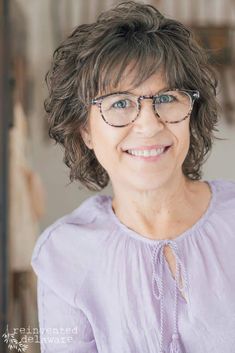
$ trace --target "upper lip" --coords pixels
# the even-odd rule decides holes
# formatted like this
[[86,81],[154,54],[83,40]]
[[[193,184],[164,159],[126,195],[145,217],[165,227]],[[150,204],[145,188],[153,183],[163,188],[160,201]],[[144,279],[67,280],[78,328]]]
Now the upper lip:
[[148,150],[157,149],[164,148],[172,145],[170,144],[163,144],[165,145],[161,144],[163,145],[150,145],[146,146],[145,144],[145,146],[141,145],[143,146],[133,147],[126,148],[122,149],[125,151],[130,150]]

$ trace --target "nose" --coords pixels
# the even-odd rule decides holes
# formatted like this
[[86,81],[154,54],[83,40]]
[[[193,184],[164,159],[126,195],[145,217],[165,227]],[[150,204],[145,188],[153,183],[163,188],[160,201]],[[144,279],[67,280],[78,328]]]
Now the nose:
[[142,134],[147,136],[151,136],[164,129],[165,125],[157,115],[154,110],[151,97],[140,101],[140,110],[139,114],[137,118],[134,122],[133,125],[133,129],[134,129],[136,133]]

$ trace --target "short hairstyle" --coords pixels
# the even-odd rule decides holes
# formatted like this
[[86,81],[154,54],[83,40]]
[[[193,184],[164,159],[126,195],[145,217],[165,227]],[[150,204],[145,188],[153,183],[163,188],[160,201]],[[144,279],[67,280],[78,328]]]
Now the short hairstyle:
[[133,1],[126,1],[100,14],[95,23],[78,25],[72,32],[59,46],[54,52],[51,66],[46,75],[46,81],[49,90],[49,94],[44,103],[49,123],[49,136],[64,147],[64,162],[70,169],[70,182],[79,181],[89,190],[98,191],[104,188],[109,182],[109,175],[97,159],[94,151],[86,146],[81,135],[80,130],[87,124],[90,106],[90,100],[99,94],[109,92],[120,83],[128,65],[132,63],[132,68],[136,74],[131,84],[134,88],[162,68],[165,76],[168,86],[189,89],[197,89],[200,93],[200,98],[195,101],[190,120],[190,147],[182,166],[183,174],[194,181],[202,178],[202,166],[212,146],[218,120],[218,111],[220,107],[216,97],[216,90],[218,83],[217,71],[209,64],[207,52],[196,41],[191,30],[176,20],[164,17],[154,6]]

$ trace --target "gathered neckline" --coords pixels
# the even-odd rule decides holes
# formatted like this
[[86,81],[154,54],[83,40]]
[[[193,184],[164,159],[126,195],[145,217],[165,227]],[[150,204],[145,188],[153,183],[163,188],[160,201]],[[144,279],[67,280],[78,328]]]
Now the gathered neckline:
[[214,207],[216,200],[216,186],[213,180],[202,180],[209,185],[211,192],[211,196],[208,207],[201,217],[189,228],[172,239],[152,239],[145,235],[140,234],[128,227],[123,223],[119,219],[115,213],[112,207],[113,196],[109,195],[101,195],[106,198],[106,202],[107,210],[111,218],[116,224],[122,230],[131,237],[135,239],[146,243],[153,244],[153,245],[157,243],[170,241],[179,242],[186,238],[194,231],[203,225],[210,215]]

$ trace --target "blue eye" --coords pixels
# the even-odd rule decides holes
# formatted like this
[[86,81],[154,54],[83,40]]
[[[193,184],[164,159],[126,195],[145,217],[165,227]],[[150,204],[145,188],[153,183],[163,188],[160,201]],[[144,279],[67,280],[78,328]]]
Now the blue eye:
[[128,106],[128,102],[130,101],[127,100],[120,100],[118,101],[114,103],[113,103],[112,107],[115,108],[120,108],[122,109],[127,107]]
[[161,95],[157,97],[156,96],[155,103],[158,104],[165,103],[169,103],[175,100],[176,98],[173,96],[165,94]]

